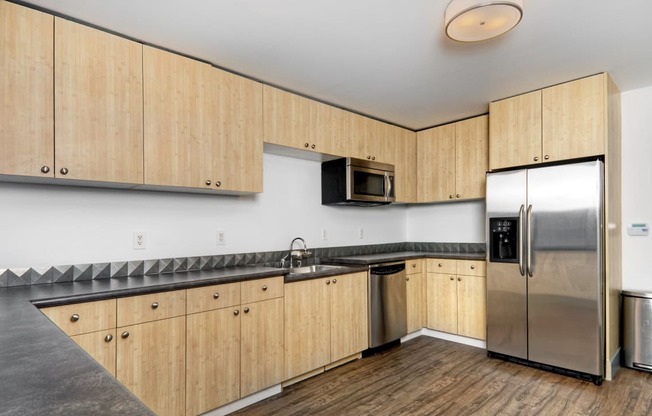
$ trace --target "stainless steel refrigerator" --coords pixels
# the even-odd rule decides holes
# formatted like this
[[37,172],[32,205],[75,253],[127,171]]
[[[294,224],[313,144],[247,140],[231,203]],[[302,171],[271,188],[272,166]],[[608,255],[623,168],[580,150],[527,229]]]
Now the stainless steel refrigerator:
[[488,263],[487,268],[487,348],[489,355],[520,360],[528,364],[575,375],[600,384],[604,375],[604,261],[603,257],[604,211],[604,167],[600,160],[579,163],[492,173],[487,173],[486,211]]

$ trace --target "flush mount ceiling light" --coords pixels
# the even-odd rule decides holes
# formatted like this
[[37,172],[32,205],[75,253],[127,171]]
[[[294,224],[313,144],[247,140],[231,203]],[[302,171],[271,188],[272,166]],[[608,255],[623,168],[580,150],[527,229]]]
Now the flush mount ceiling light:
[[520,22],[523,14],[523,0],[498,0],[494,1],[488,0],[451,0],[447,7],[445,14],[446,35],[453,40],[464,42],[473,42],[485,40],[498,36],[510,30]]

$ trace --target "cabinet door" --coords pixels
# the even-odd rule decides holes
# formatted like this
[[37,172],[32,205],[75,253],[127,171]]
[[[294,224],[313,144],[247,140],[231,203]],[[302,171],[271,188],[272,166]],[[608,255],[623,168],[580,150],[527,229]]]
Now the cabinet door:
[[285,314],[284,318],[285,326],[284,348],[285,352],[285,381],[326,365],[330,363],[330,300],[327,282],[331,282],[330,279],[317,279],[285,284]]
[[427,273],[427,315],[428,327],[435,330],[451,333],[457,333],[457,296],[455,275],[449,274],[445,274]]
[[459,335],[485,340],[486,338],[486,278],[482,276],[463,276],[461,275],[457,277],[458,319],[458,331]]
[[186,317],[176,317],[133,326],[118,328],[119,339],[117,343],[117,379],[158,415],[185,415],[185,391]]
[[554,161],[605,154],[605,119],[606,88],[605,73],[594,76],[554,86],[543,90],[543,148],[544,160]]
[[212,165],[223,151],[212,139],[215,132],[213,128],[215,112],[213,108],[217,100],[216,78],[213,68],[207,64],[147,46],[143,46],[144,116],[144,148],[145,184],[188,187],[213,188],[215,180]]
[[410,273],[406,275],[407,283],[406,287],[407,303],[407,323],[408,333],[414,332],[426,326],[426,295],[425,274],[421,265],[422,260],[410,260],[407,265],[407,272]]
[[0,115],[0,174],[20,175],[46,177],[54,177],[54,129],[53,74],[53,16],[46,14],[5,1],[0,1],[0,81],[0,96],[2,100]]
[[284,369],[283,330],[284,304],[282,297],[269,300],[242,305],[241,332],[241,370],[240,395],[243,397],[282,382]]
[[489,132],[489,166],[490,170],[516,166],[528,165],[542,162],[542,96],[541,91],[535,91],[530,93],[490,103],[489,109],[490,113]]
[[354,274],[331,277],[330,294],[331,301],[330,316],[330,362],[334,362],[357,353],[368,348],[368,309],[367,272],[356,273]]
[[456,169],[455,182],[456,198],[463,199],[471,199],[484,198],[485,194],[485,176],[488,169],[488,116],[481,116],[456,123],[456,138],[455,163]]
[[203,165],[213,168],[212,181],[217,181],[220,185],[216,189],[239,191],[262,192],[263,117],[262,98],[262,84],[218,69],[212,69],[216,87],[216,105],[211,108],[215,111],[212,121],[214,133],[210,139],[213,143],[213,151],[202,155],[205,159]]
[[451,124],[422,131],[417,133],[417,150],[418,192],[418,202],[434,202],[454,199],[455,195],[455,124]]
[[55,19],[55,98],[56,176],[64,178],[143,184],[143,119],[142,44],[60,18]]
[[351,143],[349,139],[349,133],[350,119],[353,114],[345,110],[322,103],[314,102],[312,106],[316,112],[316,125],[311,127],[311,132],[309,137],[314,137],[315,151],[322,153],[339,156],[351,156]]
[[317,124],[317,102],[270,86],[263,85],[264,141],[275,144],[306,150],[311,150],[311,144],[315,144],[316,140],[313,131],[313,126]]
[[241,333],[240,316],[241,310],[239,306],[235,306],[211,311],[187,315],[187,359],[186,374],[187,380],[186,401],[187,415],[192,416],[200,414],[240,398],[240,345]]
[[398,131],[396,137],[396,159],[394,160],[395,172],[396,201],[406,203],[413,203],[417,202],[417,150],[416,133],[405,129],[396,128]]
[[95,360],[105,368],[109,373],[115,377],[116,373],[116,329],[110,329],[108,330],[100,331],[84,334],[72,336],[71,338]]

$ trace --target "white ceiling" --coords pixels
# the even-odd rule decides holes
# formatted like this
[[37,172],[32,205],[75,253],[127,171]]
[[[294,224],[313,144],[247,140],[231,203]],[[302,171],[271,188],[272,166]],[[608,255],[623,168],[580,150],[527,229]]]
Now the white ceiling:
[[413,129],[419,129],[487,112],[490,101],[603,71],[609,72],[622,91],[652,85],[652,0],[524,0],[524,18],[515,29],[503,36],[477,44],[458,43],[445,38],[442,19],[448,0],[193,0],[176,1],[154,0],[31,0],[30,3],[134,38],[208,61],[216,65],[298,93]]

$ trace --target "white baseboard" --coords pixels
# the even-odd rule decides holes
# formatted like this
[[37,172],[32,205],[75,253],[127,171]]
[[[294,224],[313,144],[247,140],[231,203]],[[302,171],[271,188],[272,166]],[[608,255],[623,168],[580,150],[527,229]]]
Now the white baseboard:
[[401,338],[401,342],[404,342],[422,335],[445,340],[454,342],[475,347],[477,348],[486,349],[486,342],[481,340],[470,338],[452,334],[442,332],[425,328],[420,329],[422,330],[416,331]]
[[257,392],[233,402],[227,404],[221,407],[212,410],[203,414],[205,416],[224,416],[263,400],[282,392],[282,387],[280,383],[267,389]]

